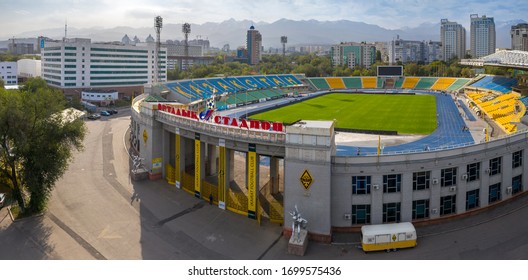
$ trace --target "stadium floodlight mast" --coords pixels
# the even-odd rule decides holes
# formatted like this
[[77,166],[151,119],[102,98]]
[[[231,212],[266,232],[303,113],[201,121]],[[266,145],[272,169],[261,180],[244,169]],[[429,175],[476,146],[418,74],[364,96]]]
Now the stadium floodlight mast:
[[285,54],[286,50],[287,36],[281,36],[281,41],[283,48],[283,62],[285,65],[286,66]]
[[189,23],[184,23],[182,26],[182,31],[184,34],[184,39],[185,37],[184,44],[184,61],[182,61],[182,68],[183,70],[187,70],[188,63],[189,57],[189,50],[188,37],[191,32],[191,27]]
[[154,20],[154,25],[156,33],[156,40],[155,57],[154,78],[153,82],[154,84],[158,84],[159,80],[159,54],[161,45],[160,34],[163,24],[163,20],[161,16],[156,16]]

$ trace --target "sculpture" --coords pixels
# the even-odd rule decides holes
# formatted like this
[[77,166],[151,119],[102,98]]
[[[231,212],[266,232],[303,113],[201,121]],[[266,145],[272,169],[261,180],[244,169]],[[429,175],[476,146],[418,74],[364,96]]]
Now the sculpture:
[[295,209],[293,212],[289,212],[292,217],[293,221],[292,222],[292,235],[294,238],[294,240],[300,241],[300,236],[301,228],[304,229],[306,228],[307,220],[303,218],[302,218],[301,214],[298,210],[297,205],[295,205]]
[[142,164],[142,160],[144,160],[137,155],[132,155],[133,166],[134,168],[133,167],[133,172],[136,173],[138,169],[139,169]]

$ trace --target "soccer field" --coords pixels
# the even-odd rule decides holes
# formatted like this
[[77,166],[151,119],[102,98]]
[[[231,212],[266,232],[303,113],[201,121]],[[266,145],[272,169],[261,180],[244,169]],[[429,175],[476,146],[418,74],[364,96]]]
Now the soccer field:
[[436,101],[434,95],[409,95],[387,94],[356,94],[332,93],[288,106],[249,116],[254,119],[291,123],[300,120],[336,120],[336,128],[367,130],[379,130],[396,131],[400,134],[430,134],[435,130],[437,122],[436,117]]

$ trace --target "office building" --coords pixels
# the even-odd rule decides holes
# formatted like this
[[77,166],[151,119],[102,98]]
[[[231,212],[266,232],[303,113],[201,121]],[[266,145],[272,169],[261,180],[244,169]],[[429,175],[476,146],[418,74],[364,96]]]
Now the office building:
[[496,37],[495,26],[493,17],[486,17],[486,14],[479,18],[478,14],[472,14],[470,17],[471,24],[470,27],[470,49],[472,58],[478,58],[489,55],[495,53],[496,43]]
[[[80,94],[78,89],[91,88],[116,89],[123,93],[136,94],[141,93],[143,85],[154,81],[155,61],[154,57],[156,44],[152,43],[145,43],[134,46],[110,43],[92,43],[90,39],[73,38],[52,42],[46,42],[42,52],[42,75],[49,85],[60,88],[66,93],[74,92]],[[166,81],[167,77],[166,56],[167,48],[161,48],[159,58],[160,69],[159,80]]]
[[12,85],[16,85],[17,83],[17,62],[4,62],[0,61],[0,78],[4,83],[5,86]]
[[520,23],[518,24],[513,26],[512,25],[510,35],[511,33],[511,47],[513,50],[528,51],[528,23]]

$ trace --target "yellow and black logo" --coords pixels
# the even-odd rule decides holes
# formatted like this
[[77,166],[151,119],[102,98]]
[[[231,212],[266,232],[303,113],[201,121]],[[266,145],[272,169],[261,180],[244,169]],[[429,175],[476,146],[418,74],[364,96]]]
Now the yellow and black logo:
[[313,181],[313,179],[308,170],[304,170],[300,178],[300,181],[304,188],[307,189],[309,188]]

